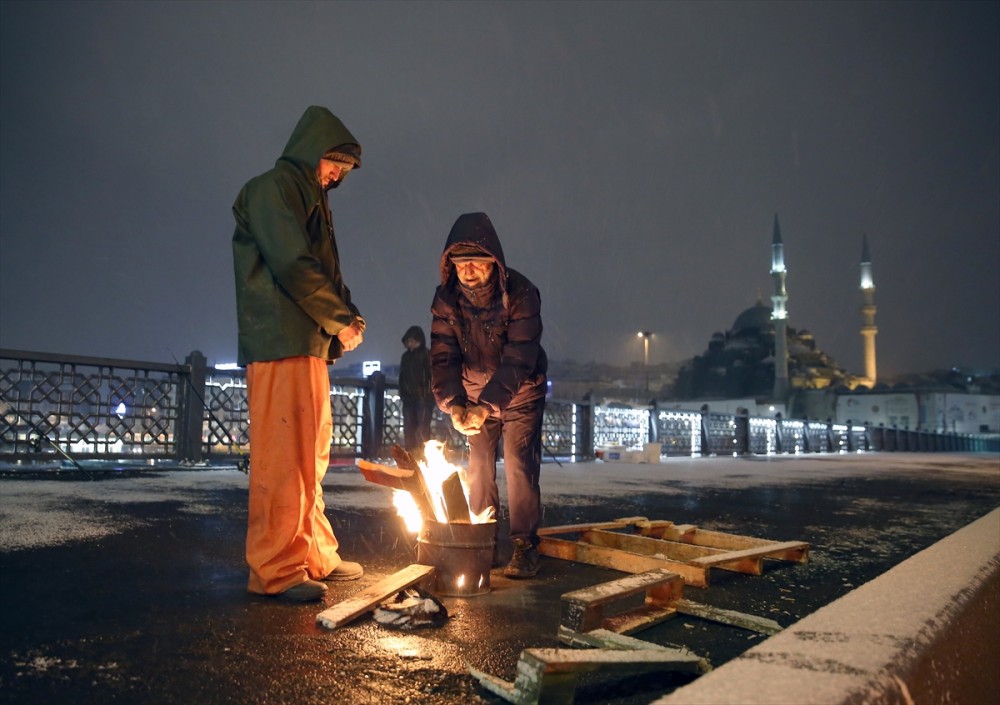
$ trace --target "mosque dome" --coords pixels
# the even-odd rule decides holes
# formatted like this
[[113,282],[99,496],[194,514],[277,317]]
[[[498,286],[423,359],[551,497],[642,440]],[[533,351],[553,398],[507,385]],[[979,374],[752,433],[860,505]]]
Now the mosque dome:
[[770,330],[773,326],[771,319],[772,311],[771,307],[764,305],[759,299],[757,304],[743,311],[736,319],[730,332],[731,335],[760,335]]

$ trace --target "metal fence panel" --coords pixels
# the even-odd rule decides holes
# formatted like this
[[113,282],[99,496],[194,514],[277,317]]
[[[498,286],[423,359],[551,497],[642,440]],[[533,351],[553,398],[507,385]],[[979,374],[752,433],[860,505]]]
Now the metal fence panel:
[[76,358],[56,359],[42,355],[11,358],[5,353],[0,371],[0,398],[3,404],[0,420],[0,456],[13,456],[26,459],[43,459],[56,453],[54,446],[76,458],[97,459],[113,456],[146,459],[168,458],[175,455],[175,429],[179,416],[181,372],[179,367],[162,365],[152,368],[144,363]]
[[[184,364],[173,365],[0,350],[0,461],[57,460],[64,454],[84,460],[185,460],[194,455],[216,461],[243,461],[248,453],[250,424],[244,370],[206,372],[204,356],[193,352]],[[661,411],[618,404],[601,405],[549,399],[542,421],[545,457],[579,459],[594,457],[596,448],[615,446],[643,449],[653,435],[664,455],[803,453],[875,451],[998,452],[998,438],[795,420],[738,417],[706,411]],[[403,443],[401,402],[395,386],[379,372],[369,378],[331,379],[332,458],[388,457],[391,446]],[[454,450],[467,451],[467,438],[453,430],[449,416],[436,409],[432,422],[432,436],[447,443]]]
[[657,426],[657,436],[661,446],[661,453],[669,456],[688,455],[696,455],[701,453],[701,430],[702,418],[700,413],[680,411],[659,411],[656,416]]

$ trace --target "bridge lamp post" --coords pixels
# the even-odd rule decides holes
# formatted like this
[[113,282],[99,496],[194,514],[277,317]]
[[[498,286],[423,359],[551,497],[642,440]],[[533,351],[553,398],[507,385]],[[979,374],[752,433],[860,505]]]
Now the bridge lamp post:
[[653,334],[651,331],[638,331],[637,336],[643,340],[644,360],[645,393],[648,397],[649,389],[649,347],[650,339]]

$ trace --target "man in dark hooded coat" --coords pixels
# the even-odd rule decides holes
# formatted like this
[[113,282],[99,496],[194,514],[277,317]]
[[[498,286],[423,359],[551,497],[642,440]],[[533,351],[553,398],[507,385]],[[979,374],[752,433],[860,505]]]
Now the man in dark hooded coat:
[[431,354],[432,388],[439,408],[450,415],[455,428],[469,438],[470,454],[467,474],[470,484],[470,508],[477,513],[500,506],[495,474],[498,444],[502,436],[513,555],[504,572],[509,578],[535,577],[539,568],[537,531],[541,518],[539,481],[542,445],[541,431],[547,385],[547,357],[540,343],[542,331],[539,291],[525,276],[507,266],[496,231],[485,212],[460,215],[450,232],[440,260],[441,283],[432,302]]
[[238,363],[246,368],[250,426],[249,514],[246,547],[250,592],[303,601],[320,600],[328,589],[322,580],[350,580],[362,577],[363,567],[338,556],[338,543],[326,514],[321,482],[328,468],[332,429],[328,364],[362,343],[365,324],[342,277],[327,192],[341,184],[349,170],[361,167],[361,146],[340,120],[324,107],[311,106],[302,115],[274,168],[246,182],[232,207],[237,226],[232,240],[238,319]]
[[430,431],[433,411],[435,403],[431,388],[430,357],[423,329],[417,325],[409,327],[401,340],[406,348],[401,357],[399,376],[399,393],[401,401],[403,418],[404,446],[410,454],[417,458],[422,458],[424,454],[424,445],[431,438]]

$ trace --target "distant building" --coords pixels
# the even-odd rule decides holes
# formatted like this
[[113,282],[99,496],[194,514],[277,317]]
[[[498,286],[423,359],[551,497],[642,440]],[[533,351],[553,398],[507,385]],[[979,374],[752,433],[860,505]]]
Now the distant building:
[[985,389],[971,377],[958,379],[929,376],[894,387],[878,383],[875,340],[876,335],[873,270],[867,235],[863,235],[859,286],[862,296],[860,333],[865,370],[863,375],[850,374],[821,349],[809,330],[789,327],[784,246],[777,214],[774,219],[771,248],[772,307],[760,300],[737,316],[730,330],[713,333],[705,351],[685,364],[676,376],[670,408],[695,409],[706,403],[714,410],[723,411],[735,406],[758,410],[780,409],[786,417],[829,419],[913,429],[974,433],[1000,433],[1000,399],[996,385],[988,382]]
[[835,418],[841,422],[865,423],[876,426],[968,434],[1000,434],[1000,394],[973,393],[958,391],[939,391],[892,391],[858,394],[846,393],[837,395]]
[[867,237],[862,238],[861,289],[864,297],[862,335],[865,347],[866,376],[858,376],[848,373],[817,345],[813,335],[806,329],[796,330],[788,325],[788,295],[785,281],[787,272],[779,220],[775,213],[772,233],[771,252],[772,306],[768,307],[761,300],[741,313],[728,331],[714,333],[705,352],[692,360],[678,375],[673,394],[680,399],[726,399],[752,397],[775,404],[795,406],[793,402],[798,391],[845,387],[852,390],[863,384],[873,385],[876,378],[875,363],[874,286]]

